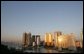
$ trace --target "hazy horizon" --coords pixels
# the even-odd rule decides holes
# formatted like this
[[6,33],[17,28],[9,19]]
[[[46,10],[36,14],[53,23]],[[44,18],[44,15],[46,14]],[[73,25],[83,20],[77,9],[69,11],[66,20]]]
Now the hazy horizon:
[[64,34],[68,34],[72,33],[76,34],[76,36],[79,40],[80,36],[80,32],[82,31],[83,27],[83,1],[1,1],[1,41],[21,41],[22,39],[23,33],[25,32],[29,33],[27,32],[31,32],[32,35],[41,35],[41,39],[43,39],[46,32],[51,32],[52,34],[56,31],[60,31],[64,33]]

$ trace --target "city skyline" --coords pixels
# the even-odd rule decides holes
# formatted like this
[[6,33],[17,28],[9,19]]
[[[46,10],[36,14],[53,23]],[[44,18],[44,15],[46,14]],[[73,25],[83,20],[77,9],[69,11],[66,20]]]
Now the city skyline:
[[14,41],[18,41],[20,40],[21,42],[24,31],[25,32],[31,32],[32,35],[40,35],[42,40],[42,38],[44,38],[45,33],[48,32],[54,33],[56,31],[60,31],[65,34],[74,33],[75,33],[77,38],[80,38],[80,32],[82,31],[83,27],[83,2],[81,1],[40,1],[42,2],[38,1],[1,1],[1,40],[6,40],[10,41],[10,40]]

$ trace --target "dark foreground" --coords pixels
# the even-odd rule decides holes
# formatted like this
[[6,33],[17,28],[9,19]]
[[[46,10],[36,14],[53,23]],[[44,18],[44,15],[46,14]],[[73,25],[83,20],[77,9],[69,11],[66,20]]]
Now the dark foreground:
[[33,48],[29,48],[22,50],[18,50],[20,49],[16,50],[15,48],[10,48],[9,50],[7,46],[1,44],[1,53],[11,53],[9,54],[14,53],[83,53],[83,49],[79,48],[78,47],[76,51],[72,51],[70,50],[64,49],[60,51],[54,48],[55,47],[50,48],[48,48],[50,47],[46,48],[42,46],[43,47]]

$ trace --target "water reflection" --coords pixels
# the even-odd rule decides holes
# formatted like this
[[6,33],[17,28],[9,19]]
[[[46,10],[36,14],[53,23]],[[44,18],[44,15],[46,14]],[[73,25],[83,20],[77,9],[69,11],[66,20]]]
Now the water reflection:
[[23,52],[30,52],[41,53],[58,53],[58,51],[48,48],[45,48],[41,47],[39,48],[32,48],[32,50],[27,49]]
[[47,50],[48,53],[52,53],[52,50],[48,49]]
[[24,50],[24,52],[28,52],[32,53],[30,52],[35,53],[68,53],[66,52],[74,53],[76,51],[72,51],[64,50],[60,51],[56,49],[52,48],[47,48],[42,47],[38,48],[33,48]]

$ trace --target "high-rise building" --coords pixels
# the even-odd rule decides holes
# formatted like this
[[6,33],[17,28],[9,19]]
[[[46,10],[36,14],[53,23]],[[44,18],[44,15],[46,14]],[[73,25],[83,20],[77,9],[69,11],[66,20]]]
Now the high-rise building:
[[23,35],[23,47],[27,47],[31,45],[31,33],[28,33],[27,35],[26,31]]
[[40,35],[36,35],[36,45],[39,46],[40,44]]
[[45,36],[45,45],[50,46],[54,45],[53,44],[52,42],[53,42],[52,34],[50,33],[46,33]]
[[48,36],[48,33],[46,33],[45,36],[45,44],[46,46],[49,38]]
[[55,47],[58,47],[58,38],[61,34],[62,36],[62,32],[58,31],[56,32],[54,32],[54,43]]
[[28,34],[25,32],[23,35],[23,47],[28,47]]
[[75,41],[75,39],[73,35],[72,34],[68,34],[66,35],[60,35],[58,38],[58,48],[68,48],[70,50],[76,50]]
[[36,44],[35,39],[35,35],[32,35],[32,45],[35,46]]
[[29,31],[28,36],[28,45],[29,47],[32,43],[31,42],[31,33]]
[[69,34],[67,35],[67,39],[68,43],[67,41],[68,45],[68,49],[71,50],[76,50],[75,39],[76,41],[74,33]]

